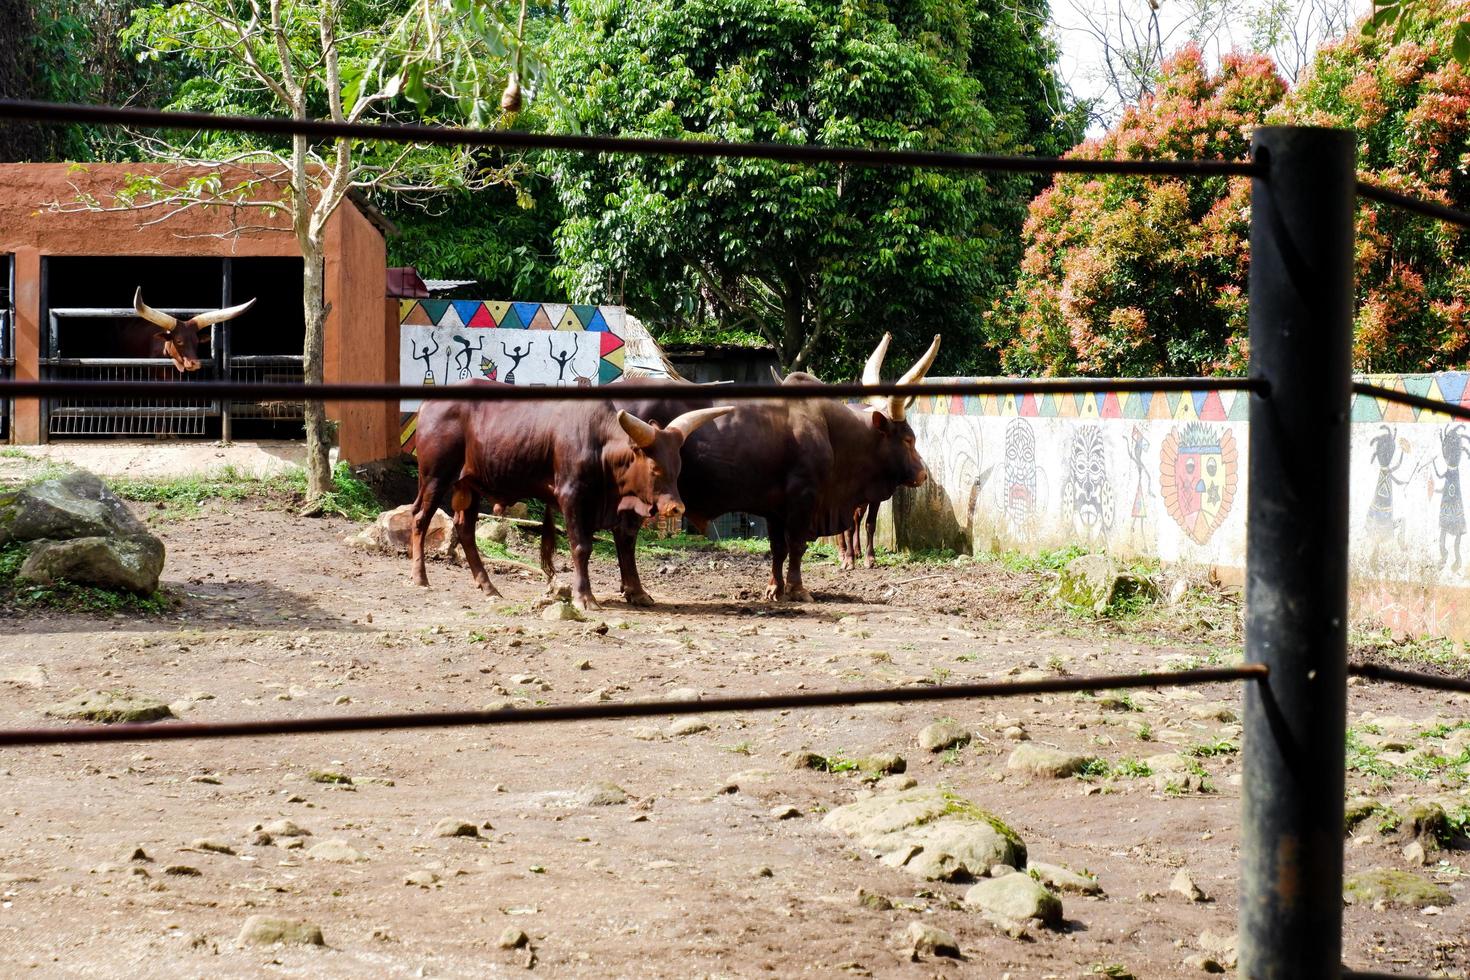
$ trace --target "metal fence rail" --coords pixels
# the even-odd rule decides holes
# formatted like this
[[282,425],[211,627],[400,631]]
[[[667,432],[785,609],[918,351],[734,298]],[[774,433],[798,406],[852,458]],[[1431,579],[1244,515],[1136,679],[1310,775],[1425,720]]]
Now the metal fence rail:
[[[737,400],[852,397],[876,394],[960,395],[1059,392],[1244,390],[1251,393],[1247,571],[1246,666],[1225,671],[1047,680],[1047,689],[1252,679],[1245,696],[1240,972],[1254,978],[1341,977],[1343,776],[1347,662],[1346,655],[1348,402],[1350,390],[1467,419],[1470,409],[1350,381],[1353,210],[1359,200],[1370,200],[1470,227],[1470,214],[1355,180],[1353,134],[1316,128],[1263,127],[1254,131],[1251,161],[1046,159],[862,148],[576,136],[422,126],[368,125],[0,100],[0,117],[58,124],[80,123],[529,149],[988,171],[1251,177],[1250,378],[960,382],[927,385],[723,386],[719,389],[620,384],[617,396]],[[0,731],[0,745],[209,737],[609,718],[657,714],[981,697],[1037,691],[1016,683],[722,699],[718,701],[553,707],[503,712],[462,712],[122,728],[49,728]],[[230,401],[324,399],[568,400],[612,397],[606,389],[540,389],[206,382],[194,386],[199,396]],[[176,382],[0,381],[0,396],[25,397],[159,398],[177,394]],[[1463,691],[1463,681],[1356,664],[1350,672],[1376,680]]]

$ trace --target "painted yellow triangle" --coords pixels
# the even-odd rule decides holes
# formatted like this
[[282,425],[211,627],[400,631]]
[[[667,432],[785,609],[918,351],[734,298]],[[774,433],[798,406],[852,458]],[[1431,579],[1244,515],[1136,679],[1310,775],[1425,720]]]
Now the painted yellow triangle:
[[511,306],[511,302],[501,301],[487,301],[484,305],[488,308],[496,324],[500,323]]
[[563,313],[555,329],[562,331],[579,331],[584,328],[569,306]]
[[619,348],[603,356],[602,360],[614,365],[621,370],[624,368],[624,359],[626,351],[626,346],[620,346]]
[[1173,416],[1176,421],[1198,421],[1198,415],[1196,411],[1192,394],[1184,391],[1181,395]]

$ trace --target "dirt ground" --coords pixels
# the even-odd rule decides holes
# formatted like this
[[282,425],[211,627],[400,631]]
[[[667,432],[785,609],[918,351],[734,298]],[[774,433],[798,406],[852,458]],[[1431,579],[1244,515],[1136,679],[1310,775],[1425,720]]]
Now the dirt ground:
[[[1182,976],[1204,933],[1235,932],[1238,853],[1237,685],[1107,698],[1079,696],[704,716],[707,731],[666,735],[669,720],[3,751],[0,755],[0,974],[86,977],[431,976],[745,977],[752,976],[1005,977]],[[708,696],[998,678],[1033,672],[1101,673],[1229,661],[1239,612],[1230,602],[1202,601],[1138,622],[1085,622],[1057,612],[1044,597],[1044,577],[991,564],[909,565],[844,573],[829,563],[812,566],[806,580],[821,601],[803,606],[765,604],[762,558],[719,552],[644,559],[645,584],[665,604],[645,611],[615,602],[616,565],[599,559],[593,577],[607,631],[539,618],[535,578],[497,573],[504,600],[481,597],[462,567],[432,564],[428,591],[409,585],[407,560],[347,549],[345,520],[303,520],[263,503],[207,507],[198,517],[157,521],[170,553],[164,584],[182,603],[168,619],[37,615],[0,620],[0,707],[8,725],[42,724],[44,708],[84,689],[117,689],[161,697],[192,721],[665,697],[688,688]],[[872,750],[900,752],[919,785],[942,784],[1007,820],[1037,859],[1096,873],[1105,897],[1064,896],[1066,929],[1010,939],[958,903],[966,885],[923,881],[881,863],[822,824],[822,813],[872,791],[860,773],[793,770],[786,755],[803,749],[848,759]],[[1443,851],[1417,872],[1447,885],[1457,902],[1435,910],[1346,908],[1344,959],[1351,967],[1463,976],[1470,967],[1470,851]],[[1005,727],[1017,722],[1035,743],[1095,753],[1116,766],[1113,776],[1030,781],[1007,773]],[[1424,728],[1470,720],[1467,698],[1362,684],[1351,689],[1350,719],[1392,715]],[[1204,744],[1220,750],[1199,758],[1210,792],[1181,792],[1118,764]],[[321,926],[327,947],[237,947],[236,935],[249,915],[305,917]],[[1454,779],[1350,773],[1350,785],[1383,799],[1467,793]],[[254,827],[285,818],[311,831],[306,846],[339,838],[363,858],[350,864],[310,858],[284,838],[257,845]],[[1344,841],[1348,871],[1405,866],[1404,842],[1370,827]],[[965,959],[911,958],[896,939],[912,921],[936,924],[956,936]],[[948,716],[977,733],[967,748],[931,755],[914,742],[920,728]],[[620,805],[583,805],[577,791],[608,780],[629,794]],[[446,816],[480,825],[480,837],[436,838],[432,828]],[[1169,887],[1184,866],[1210,899],[1193,903]],[[507,928],[524,929],[531,948],[500,949]],[[892,910],[861,906],[857,889],[891,898]],[[320,772],[359,777],[359,786],[312,781]],[[199,838],[226,844],[233,855],[192,846]],[[779,820],[772,810],[789,804],[801,815]]]

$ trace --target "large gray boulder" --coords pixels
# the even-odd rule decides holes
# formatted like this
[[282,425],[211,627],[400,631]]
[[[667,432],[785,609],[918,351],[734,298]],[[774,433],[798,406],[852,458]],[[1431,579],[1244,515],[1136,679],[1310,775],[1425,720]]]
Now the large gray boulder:
[[1026,847],[1017,834],[1000,819],[958,796],[938,789],[920,788],[873,797],[831,810],[823,820],[824,827],[853,836],[884,863],[929,880],[960,880],[984,876],[993,865],[1004,864],[1019,868],[1026,864]]
[[56,479],[43,481],[0,496],[0,545],[16,542],[30,543],[30,551],[18,574],[21,580],[45,584],[63,581],[146,594],[156,592],[165,557],[164,545],[96,475],[78,470]]
[[1147,577],[1121,571],[1110,557],[1100,554],[1087,554],[1072,560],[1061,570],[1057,593],[1063,603],[1073,608],[1090,611],[1098,615],[1105,614],[1116,603],[1137,595],[1154,600],[1158,595],[1158,585]]

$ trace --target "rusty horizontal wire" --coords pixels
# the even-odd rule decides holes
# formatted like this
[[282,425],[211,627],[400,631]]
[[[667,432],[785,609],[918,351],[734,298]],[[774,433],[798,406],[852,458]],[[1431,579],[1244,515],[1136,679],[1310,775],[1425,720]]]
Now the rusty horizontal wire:
[[573,721],[588,722],[656,716],[824,707],[1019,696],[1112,689],[1191,686],[1206,683],[1264,679],[1268,672],[1264,665],[1248,664],[1242,666],[1170,672],[1047,678],[1036,680],[716,698],[698,701],[641,701],[545,706],[517,709],[408,713],[224,722],[134,724],[0,729],[0,746],[16,747],[61,744],[179,740],[527,724]]
[[1464,419],[1470,419],[1470,407],[1387,388],[1369,383],[1361,382],[1353,382],[1352,389],[1355,393],[1367,395],[1393,402],[1439,413],[1447,416]]
[[1356,192],[1359,197],[1394,206],[1463,227],[1470,228],[1470,214],[1436,202],[1424,200],[1363,181],[1356,181]]
[[1454,691],[1470,693],[1470,679],[1433,674],[1424,672],[1403,670],[1374,664],[1357,662],[1348,664],[1347,673],[1351,676],[1357,676],[1376,681],[1398,683],[1423,688]]
[[[342,383],[314,385],[294,383],[188,382],[188,396],[235,399],[366,401],[423,400],[496,401],[541,401],[671,399],[729,401],[740,400],[799,400],[825,398],[858,398],[875,395],[997,395],[1039,393],[1165,392],[1231,390],[1268,394],[1265,381],[1245,378],[1165,378],[1085,379],[1023,379],[863,384],[748,384],[688,385],[629,382],[589,387],[556,387],[458,384],[438,386]],[[18,398],[73,397],[106,398],[116,401],[177,396],[183,389],[183,381],[97,381],[0,379],[0,397]]]
[[1200,160],[1099,160],[1016,156],[937,151],[896,150],[814,145],[541,133],[407,124],[366,124],[117,107],[0,99],[0,119],[26,120],[46,124],[95,124],[155,129],[246,132],[282,136],[300,135],[322,139],[346,137],[368,141],[490,147],[511,151],[542,150],[667,156],[739,158],[806,163],[836,163],[875,167],[911,167],[953,170],[1052,173],[1060,172],[1192,177],[1225,176],[1264,176],[1264,168],[1250,161]]

